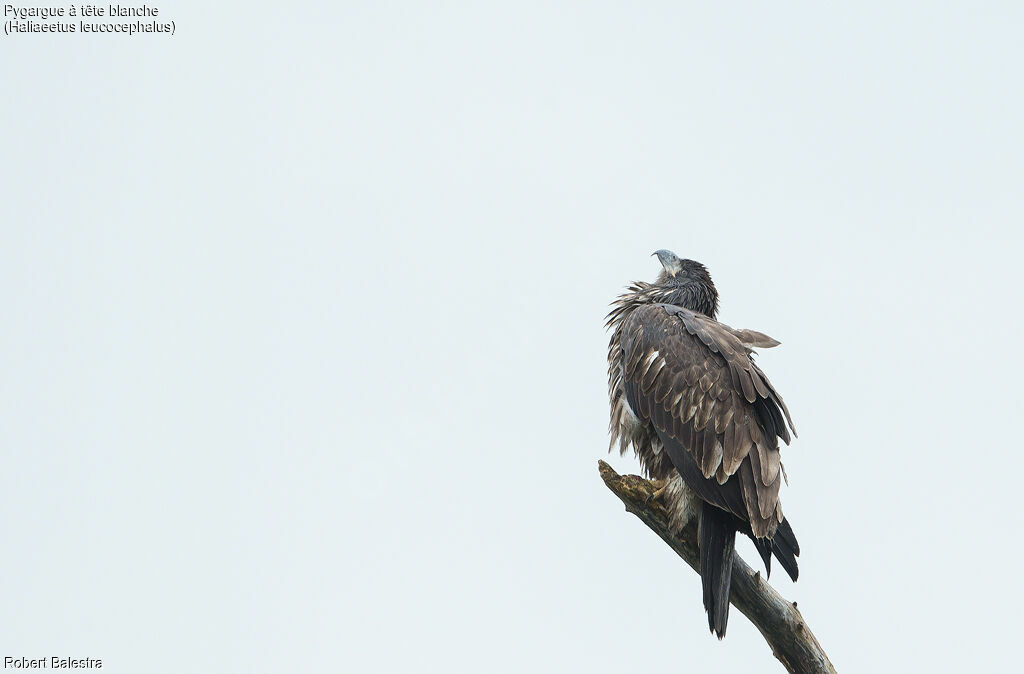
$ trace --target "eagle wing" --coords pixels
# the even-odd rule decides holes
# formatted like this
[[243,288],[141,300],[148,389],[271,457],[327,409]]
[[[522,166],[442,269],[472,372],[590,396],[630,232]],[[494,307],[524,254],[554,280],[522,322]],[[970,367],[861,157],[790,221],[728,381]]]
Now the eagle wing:
[[622,325],[623,379],[627,401],[635,416],[654,426],[671,461],[689,487],[705,501],[747,522],[757,538],[772,537],[784,518],[779,500],[782,475],[778,438],[789,444],[792,422],[782,398],[750,357],[751,347],[770,347],[779,343],[758,332],[733,329],[702,314],[674,305],[652,304],[636,308]]

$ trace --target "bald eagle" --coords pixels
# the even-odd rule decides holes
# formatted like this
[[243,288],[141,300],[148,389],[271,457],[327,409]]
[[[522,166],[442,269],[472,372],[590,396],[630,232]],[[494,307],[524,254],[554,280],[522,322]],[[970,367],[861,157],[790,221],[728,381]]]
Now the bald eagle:
[[770,575],[772,554],[795,582],[798,572],[799,545],[781,507],[778,494],[785,473],[780,460],[779,439],[788,444],[795,430],[784,401],[752,358],[752,349],[775,347],[778,341],[756,331],[734,329],[715,320],[719,297],[707,268],[699,262],[679,258],[667,249],[655,252],[663,268],[655,283],[636,282],[614,302],[606,325],[612,332],[608,351],[611,449],[618,445],[623,455],[631,445],[646,474],[660,486],[654,496],[663,500],[670,514],[670,527],[676,534],[694,517],[698,517],[700,562],[704,603],[711,631],[721,639],[727,628],[731,574],[736,532],[750,536]]

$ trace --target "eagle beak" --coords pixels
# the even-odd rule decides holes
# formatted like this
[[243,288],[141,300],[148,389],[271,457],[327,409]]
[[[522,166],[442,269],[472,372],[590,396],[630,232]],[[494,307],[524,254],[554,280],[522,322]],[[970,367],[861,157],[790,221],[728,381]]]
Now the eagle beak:
[[665,271],[665,272],[671,276],[675,276],[681,267],[679,258],[672,252],[668,250],[662,249],[654,252],[651,256],[657,256]]

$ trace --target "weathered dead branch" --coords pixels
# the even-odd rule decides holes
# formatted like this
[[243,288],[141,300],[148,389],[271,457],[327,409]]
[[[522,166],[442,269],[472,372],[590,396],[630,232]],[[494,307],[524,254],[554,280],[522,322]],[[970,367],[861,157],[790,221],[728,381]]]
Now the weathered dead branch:
[[[795,602],[786,602],[759,573],[754,571],[736,554],[734,558],[730,602],[757,627],[771,648],[775,656],[789,672],[796,674],[835,674],[835,669],[800,613]],[[695,523],[691,523],[677,537],[669,531],[666,511],[659,501],[646,502],[654,489],[649,481],[636,475],[619,475],[605,461],[599,461],[599,469],[604,482],[624,503],[627,511],[634,514],[665,541],[690,567],[699,572],[698,536]]]

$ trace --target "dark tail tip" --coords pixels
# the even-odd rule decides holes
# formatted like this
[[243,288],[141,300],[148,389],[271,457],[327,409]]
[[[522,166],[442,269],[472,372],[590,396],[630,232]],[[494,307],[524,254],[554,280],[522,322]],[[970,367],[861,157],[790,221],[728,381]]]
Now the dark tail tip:
[[709,626],[712,632],[720,639],[725,636],[728,619],[732,564],[734,552],[736,529],[730,514],[707,503],[703,503],[700,524],[700,552],[704,607],[707,611]]
[[798,542],[790,525],[788,519],[784,519],[778,528],[772,542],[772,550],[789,576],[794,581],[798,580],[799,570],[797,560],[800,551]]

